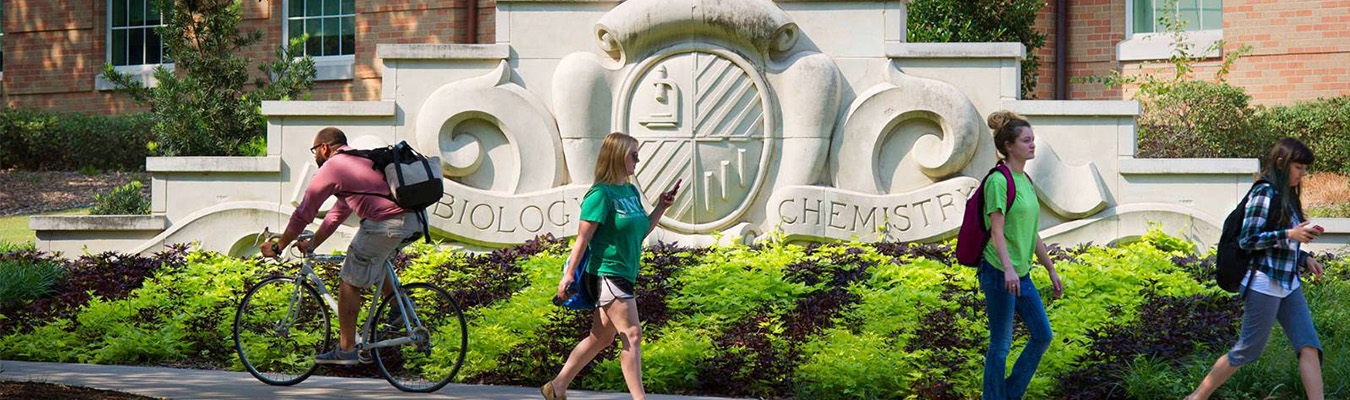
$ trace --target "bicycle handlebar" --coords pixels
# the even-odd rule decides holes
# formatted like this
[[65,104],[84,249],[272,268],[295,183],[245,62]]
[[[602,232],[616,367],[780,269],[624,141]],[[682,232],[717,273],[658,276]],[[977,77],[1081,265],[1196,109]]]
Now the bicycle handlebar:
[[[302,241],[312,240],[315,236],[314,232],[306,230],[302,232],[292,244],[288,244],[287,248],[280,249],[276,254],[276,258],[279,258],[281,254],[288,250],[294,250],[298,247],[294,245]],[[258,247],[263,243],[271,241],[282,236],[281,234],[271,232],[269,227],[264,227],[264,230],[255,238],[254,247]],[[309,251],[303,252],[302,256],[307,258],[313,255],[313,249],[309,249]]]

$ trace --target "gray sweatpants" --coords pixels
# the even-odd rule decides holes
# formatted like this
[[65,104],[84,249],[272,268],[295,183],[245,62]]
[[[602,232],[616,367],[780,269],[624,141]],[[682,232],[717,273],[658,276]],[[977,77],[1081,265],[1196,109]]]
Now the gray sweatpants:
[[1240,339],[1228,354],[1230,366],[1236,367],[1256,361],[1263,351],[1268,341],[1274,322],[1279,322],[1297,354],[1304,347],[1317,348],[1320,362],[1322,350],[1302,287],[1283,298],[1271,296],[1254,291],[1248,292],[1245,302]]

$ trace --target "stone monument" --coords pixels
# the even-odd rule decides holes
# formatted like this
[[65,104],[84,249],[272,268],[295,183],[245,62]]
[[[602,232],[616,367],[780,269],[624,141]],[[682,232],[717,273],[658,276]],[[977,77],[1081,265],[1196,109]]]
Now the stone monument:
[[[1027,166],[1042,202],[1041,235],[1050,243],[1106,242],[1137,237],[1152,223],[1206,245],[1216,241],[1221,219],[1245,191],[1257,166],[1256,160],[1151,160],[1134,158],[1138,104],[1132,101],[1049,101],[1020,99],[1020,63],[1026,50],[1019,43],[905,43],[906,1],[632,0],[626,2],[498,0],[495,45],[378,44],[382,100],[353,102],[307,101],[267,102],[268,156],[151,158],[153,215],[122,217],[43,217],[32,220],[43,250],[155,252],[167,244],[197,241],[206,249],[244,255],[258,231],[283,227],[317,168],[307,150],[316,131],[331,125],[342,129],[359,149],[407,141],[424,153],[441,155],[446,182],[444,199],[428,210],[433,234],[449,243],[477,249],[510,246],[544,234],[575,235],[580,200],[592,182],[594,163],[604,135],[617,130],[637,137],[641,159],[634,181],[649,203],[678,180],[684,188],[650,240],[696,245],[718,241],[753,241],[771,234],[793,240],[936,241],[952,237],[961,222],[964,202],[996,159],[985,115],[1005,108],[1029,117],[1037,135],[1038,157]],[[355,229],[355,216],[324,247],[343,248]]]

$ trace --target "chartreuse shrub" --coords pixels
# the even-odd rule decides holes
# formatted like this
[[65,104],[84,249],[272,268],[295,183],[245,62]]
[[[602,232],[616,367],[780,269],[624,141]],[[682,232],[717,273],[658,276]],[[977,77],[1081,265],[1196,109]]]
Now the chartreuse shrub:
[[[637,287],[642,326],[645,384],[650,392],[768,398],[853,399],[978,399],[987,340],[985,306],[972,268],[952,265],[950,244],[844,243],[798,245],[775,240],[760,245],[693,248],[664,244],[647,247]],[[1051,247],[1066,288],[1064,298],[1052,299],[1049,279],[1041,269],[1032,272],[1056,336],[1027,394],[1030,399],[1131,399],[1180,398],[1236,337],[1241,305],[1212,283],[1212,253],[1155,229],[1136,242],[1114,246]],[[230,329],[235,309],[247,286],[277,272],[293,272],[295,267],[198,251],[147,257],[101,254],[63,262],[29,249],[12,249],[0,256],[0,260],[48,260],[67,270],[44,296],[7,304],[0,313],[0,358],[73,362],[207,366],[238,370]],[[568,353],[590,330],[591,314],[564,310],[550,304],[569,248],[565,240],[543,239],[481,255],[415,244],[395,263],[405,282],[431,282],[452,292],[469,322],[469,350],[457,380],[470,383],[538,385],[555,375]],[[1350,312],[1343,306],[1350,295],[1350,258],[1320,254],[1327,267],[1327,281],[1306,288],[1328,357],[1325,367],[1329,395],[1349,396],[1350,366],[1340,355],[1350,351]],[[1301,390],[1292,353],[1278,329],[1265,359],[1240,372],[1220,395],[1226,398],[1297,398]],[[617,342],[582,370],[572,388],[625,391]],[[320,369],[321,373],[370,377],[372,368]],[[1028,338],[1024,327],[1014,329],[1013,360]],[[319,271],[331,288],[336,282],[337,265],[321,265]],[[448,365],[454,355],[440,350],[432,358]]]
[[529,284],[506,300],[476,311],[469,326],[470,344],[461,375],[471,377],[512,366],[499,364],[499,358],[514,346],[536,339],[536,332],[557,310],[550,300],[557,290],[557,284],[561,276],[561,266],[565,256],[558,254],[548,254],[532,258],[521,265]]
[[96,296],[90,297],[73,318],[58,318],[36,327],[33,331],[0,337],[0,354],[7,358],[116,364],[141,364],[198,359],[217,362],[228,361],[232,348],[228,334],[235,306],[247,285],[270,272],[265,264],[252,260],[240,260],[213,253],[189,253],[185,264],[160,269],[124,298],[112,299]]

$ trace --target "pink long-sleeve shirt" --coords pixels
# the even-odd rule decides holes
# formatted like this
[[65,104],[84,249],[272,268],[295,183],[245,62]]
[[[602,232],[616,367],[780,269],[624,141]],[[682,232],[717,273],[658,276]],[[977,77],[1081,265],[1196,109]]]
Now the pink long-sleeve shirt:
[[[285,234],[297,235],[313,220],[322,204],[331,196],[337,195],[338,200],[326,215],[315,236],[327,238],[354,210],[359,217],[381,221],[406,212],[388,199],[380,196],[351,194],[355,192],[372,193],[388,195],[390,191],[382,172],[372,169],[373,162],[366,158],[345,154],[335,154],[321,166],[306,190],[304,198],[290,218]],[[352,149],[343,145],[339,151]]]

